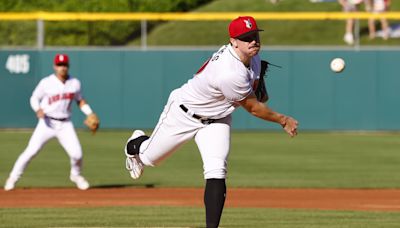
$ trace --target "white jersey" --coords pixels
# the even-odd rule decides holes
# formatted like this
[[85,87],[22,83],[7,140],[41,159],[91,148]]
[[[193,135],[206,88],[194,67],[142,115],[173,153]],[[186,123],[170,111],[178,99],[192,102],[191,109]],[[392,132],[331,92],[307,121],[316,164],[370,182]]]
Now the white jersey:
[[260,58],[258,54],[252,58],[250,66],[247,68],[240,60],[238,55],[236,54],[231,45],[223,45],[218,51],[214,53],[209,61],[205,63],[196,75],[180,88],[180,102],[190,110],[196,114],[205,117],[219,119],[229,115],[239,106],[237,102],[242,100],[253,92],[254,81],[259,78],[261,67]]
[[75,78],[69,77],[64,83],[60,80],[59,80],[55,74],[51,74],[41,80],[33,92],[30,101],[32,108],[35,112],[40,108],[44,111],[45,115],[50,117],[57,118],[70,118],[71,114],[71,105],[73,100],[78,101],[82,100],[81,89],[81,85],[79,80]]

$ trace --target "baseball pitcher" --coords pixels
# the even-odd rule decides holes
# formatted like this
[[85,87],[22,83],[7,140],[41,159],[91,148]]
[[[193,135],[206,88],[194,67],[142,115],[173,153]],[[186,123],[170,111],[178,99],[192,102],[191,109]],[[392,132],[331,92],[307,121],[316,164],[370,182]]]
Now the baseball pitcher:
[[265,69],[268,64],[263,64],[264,70],[259,56],[260,46],[259,30],[253,17],[243,16],[237,18],[230,22],[228,29],[230,37],[230,43],[221,47],[200,69],[190,80],[181,87],[172,91],[156,126],[150,137],[146,136],[142,130],[135,130],[125,145],[126,166],[132,178],[136,179],[140,177],[145,166],[154,166],[176,150],[193,137],[200,151],[203,164],[205,183],[204,201],[206,210],[206,227],[218,227],[225,202],[226,190],[225,180],[227,172],[227,160],[230,149],[230,134],[232,117],[231,113],[237,108],[241,106],[251,114],[266,121],[270,121],[280,124],[284,130],[291,136],[296,136],[298,122],[293,118],[274,111],[264,103],[268,98],[266,92],[257,91],[258,97],[255,92],[260,85],[259,79],[264,76]]

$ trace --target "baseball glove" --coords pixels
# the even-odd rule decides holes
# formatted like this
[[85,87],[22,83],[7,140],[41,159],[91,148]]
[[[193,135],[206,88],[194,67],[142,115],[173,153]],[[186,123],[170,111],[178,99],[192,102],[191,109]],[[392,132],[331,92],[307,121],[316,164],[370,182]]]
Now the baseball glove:
[[89,129],[93,134],[95,134],[99,127],[100,121],[98,117],[95,113],[94,113],[87,115],[86,120],[85,118],[84,123]]
[[265,76],[268,69],[268,67],[269,63],[267,61],[261,60],[261,70],[257,88],[256,87],[255,94],[256,96],[258,101],[263,102],[269,101],[268,100],[269,98],[265,80],[264,77]]

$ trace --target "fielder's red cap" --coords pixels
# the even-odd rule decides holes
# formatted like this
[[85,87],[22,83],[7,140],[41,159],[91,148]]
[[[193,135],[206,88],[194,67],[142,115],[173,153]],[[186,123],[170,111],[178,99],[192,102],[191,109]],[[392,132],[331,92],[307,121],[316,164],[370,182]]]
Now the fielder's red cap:
[[239,17],[233,20],[229,25],[229,33],[231,38],[236,38],[243,37],[254,32],[262,31],[264,30],[258,29],[256,22],[254,18],[250,16],[239,16]]
[[69,59],[68,55],[64,54],[56,54],[55,58],[54,59],[54,64],[57,65],[69,65]]

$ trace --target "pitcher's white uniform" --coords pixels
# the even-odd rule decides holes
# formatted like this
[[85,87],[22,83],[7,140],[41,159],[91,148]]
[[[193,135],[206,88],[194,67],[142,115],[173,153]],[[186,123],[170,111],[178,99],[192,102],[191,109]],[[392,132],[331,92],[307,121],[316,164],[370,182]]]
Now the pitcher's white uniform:
[[[239,106],[236,102],[242,100],[252,92],[254,81],[260,76],[260,59],[258,55],[253,57],[249,69],[244,65],[230,45],[226,45],[221,47],[203,67],[199,71],[196,75],[180,88],[175,90],[171,93],[168,101],[161,115],[158,123],[152,134],[148,140],[144,141],[140,148],[140,158],[143,163],[148,166],[153,166],[175,150],[181,145],[194,137],[196,143],[200,151],[203,162],[204,172],[204,178],[209,179],[214,178],[221,179],[225,178],[227,169],[227,159],[229,151],[230,143],[231,113]],[[192,116],[202,117],[202,119],[195,118]]]
[[261,61],[258,55],[260,48],[259,30],[253,16],[240,16],[230,22],[228,29],[230,37],[228,45],[223,46],[216,52],[212,56],[188,82],[181,87],[171,92],[170,96],[157,125],[150,137],[146,136],[144,132],[136,129],[127,141],[124,149],[126,157],[126,167],[132,179],[138,179],[142,174],[145,166],[154,166],[190,139],[194,138],[202,157],[205,182],[204,201],[206,212],[206,228],[215,228],[219,226],[220,219],[224,206],[226,194],[226,185],[225,181],[227,170],[227,159],[230,147],[231,113],[240,106],[253,115],[264,120],[277,123],[291,136],[296,136],[298,122],[294,119],[274,111],[264,103],[265,96],[257,98],[254,91],[260,81]]

